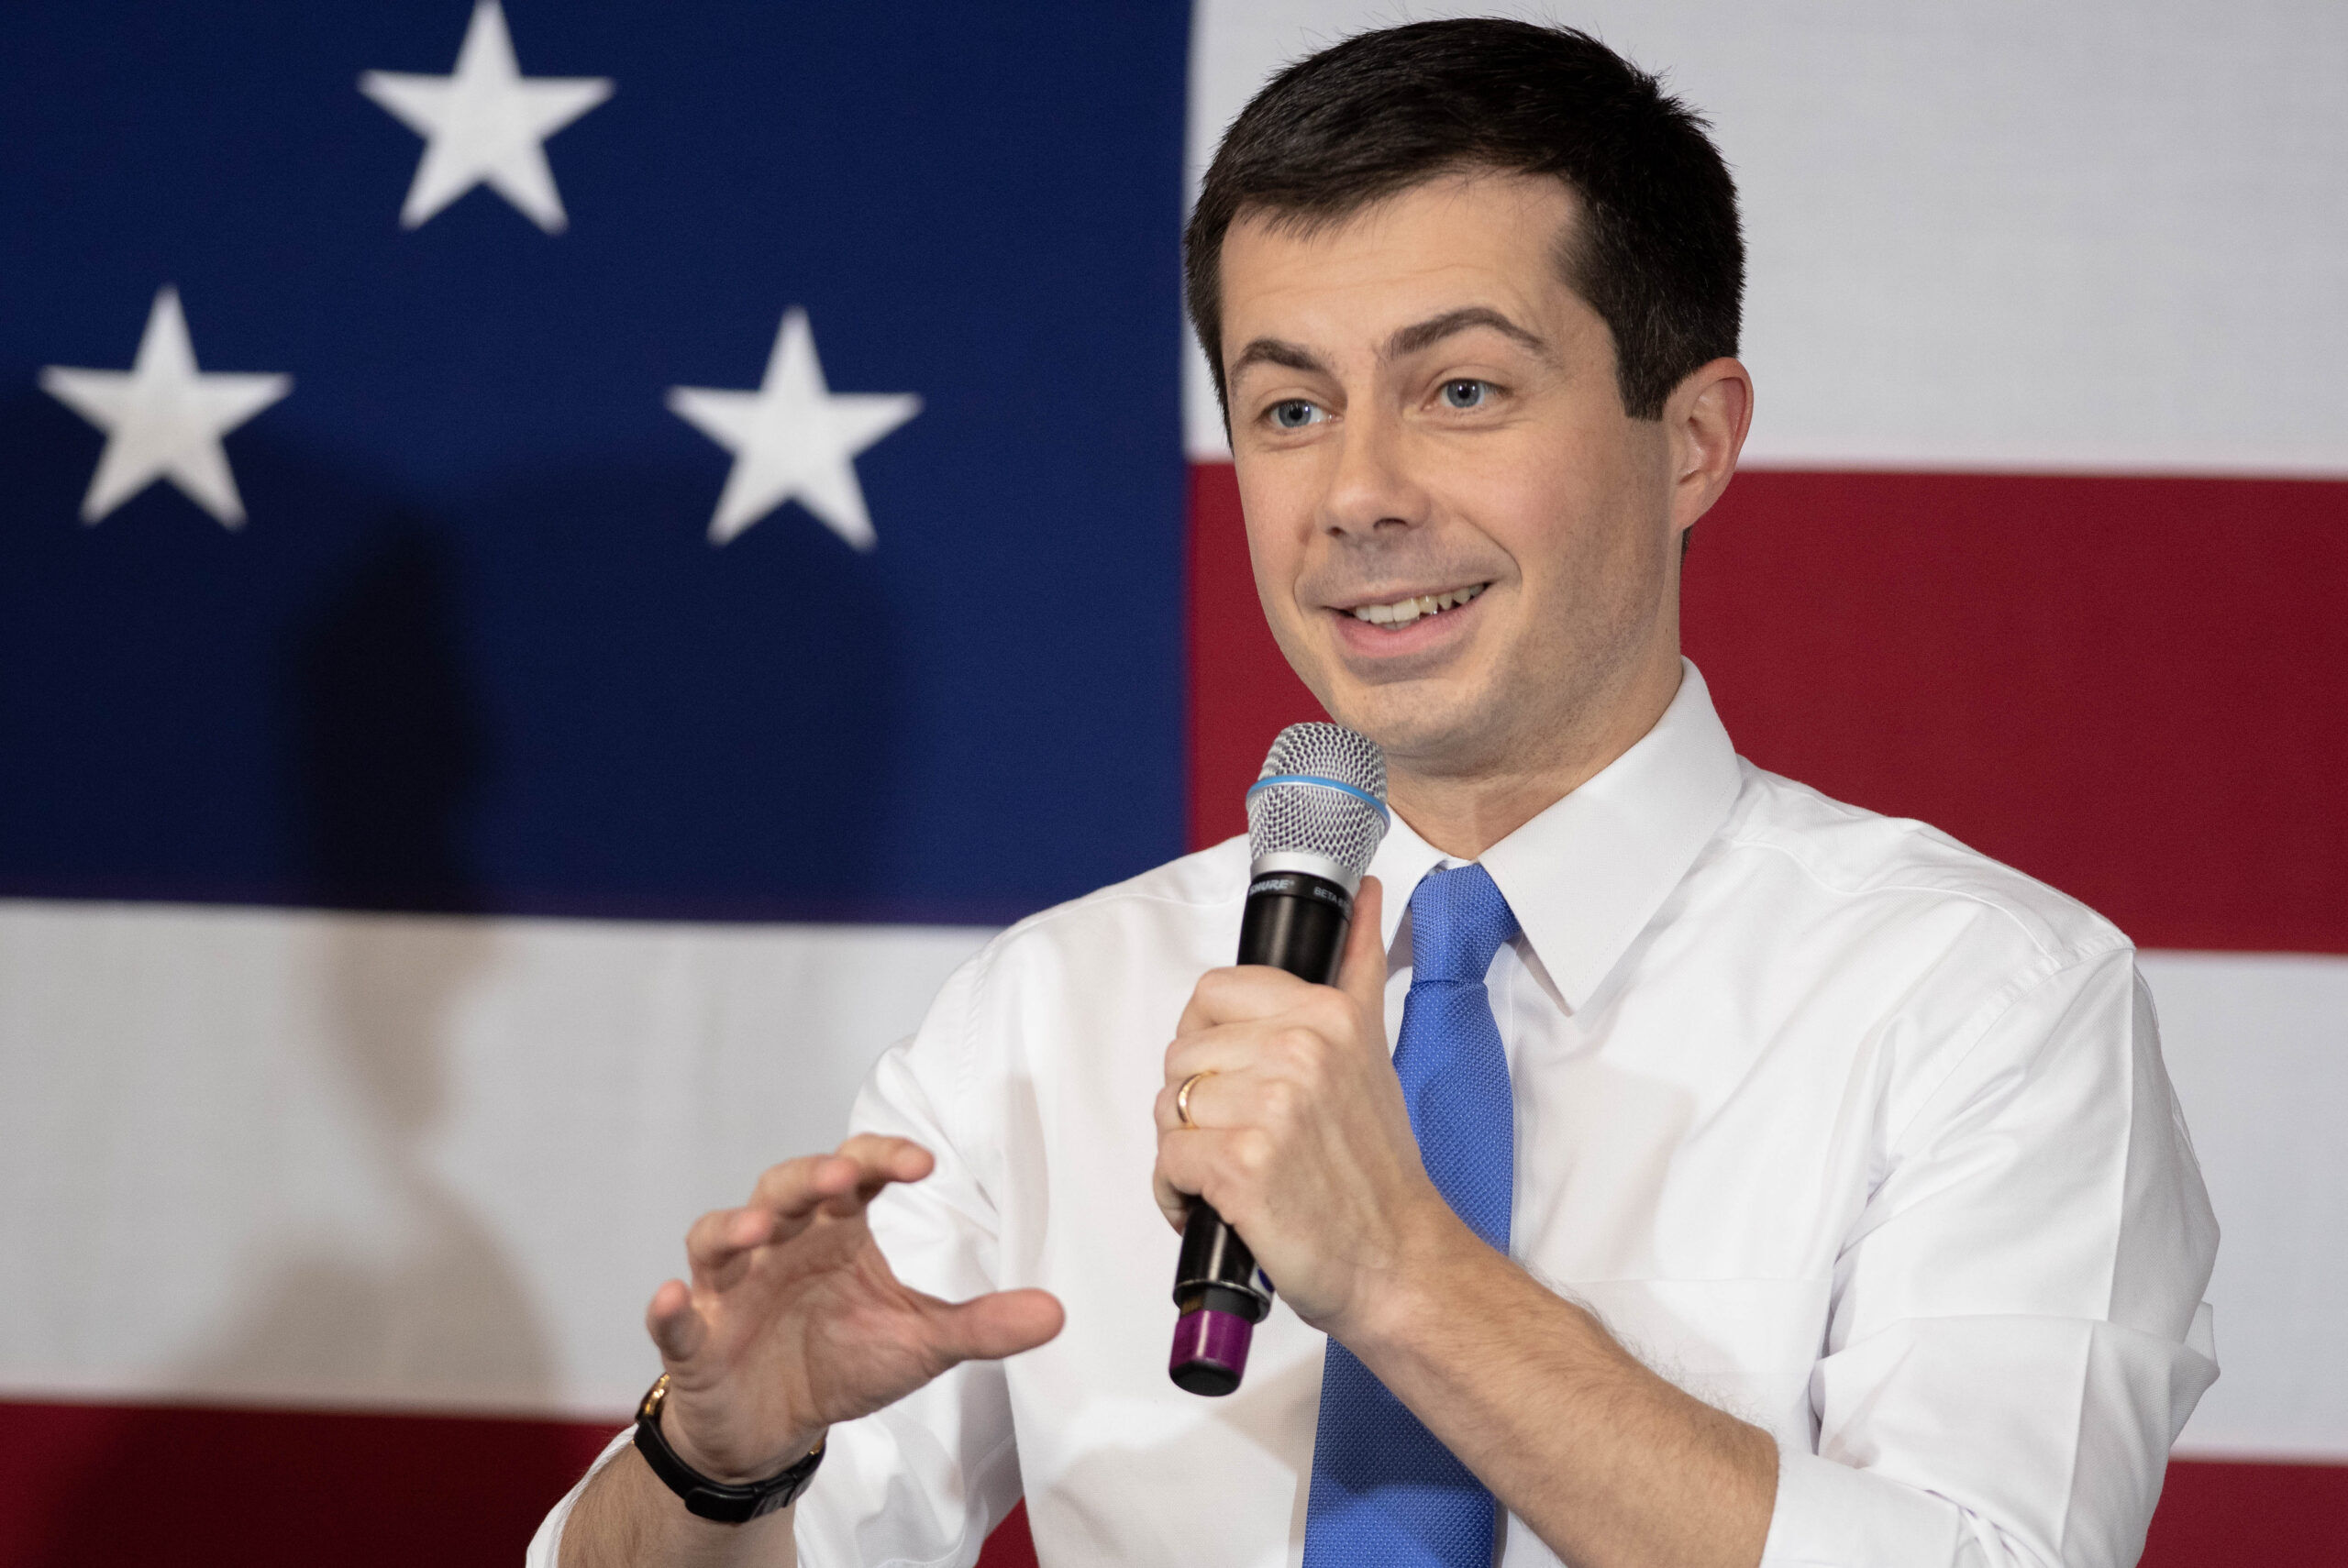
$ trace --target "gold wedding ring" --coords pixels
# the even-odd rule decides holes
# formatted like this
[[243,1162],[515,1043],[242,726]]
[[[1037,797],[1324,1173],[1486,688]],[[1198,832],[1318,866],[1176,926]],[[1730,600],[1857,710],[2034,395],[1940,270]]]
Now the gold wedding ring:
[[1178,1090],[1176,1102],[1179,1120],[1183,1127],[1196,1130],[1196,1124],[1191,1118],[1189,1105],[1191,1094],[1194,1087],[1201,1079],[1213,1075],[1212,1069],[1193,1073],[1183,1081]]

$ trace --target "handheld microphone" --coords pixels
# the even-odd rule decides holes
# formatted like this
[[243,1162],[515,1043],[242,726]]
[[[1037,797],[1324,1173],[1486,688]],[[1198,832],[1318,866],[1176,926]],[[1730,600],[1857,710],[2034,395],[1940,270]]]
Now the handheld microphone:
[[[1355,894],[1388,825],[1386,761],[1376,743],[1336,723],[1291,724],[1278,736],[1247,798],[1252,867],[1236,962],[1272,966],[1315,984],[1334,984],[1343,955]],[[1173,1296],[1180,1313],[1168,1370],[1177,1386],[1202,1396],[1225,1396],[1237,1388],[1244,1375],[1254,1325],[1269,1313],[1274,1287],[1242,1239],[1202,1198],[1190,1198]]]

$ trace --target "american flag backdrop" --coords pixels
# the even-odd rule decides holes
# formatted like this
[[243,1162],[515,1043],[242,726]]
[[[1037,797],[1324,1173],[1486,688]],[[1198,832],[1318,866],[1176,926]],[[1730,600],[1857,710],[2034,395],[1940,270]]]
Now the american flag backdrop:
[[[1223,126],[1279,63],[1362,27],[1456,9],[1275,0],[1013,6],[424,0],[379,6],[21,1],[0,11],[0,1562],[507,1562],[651,1375],[639,1316],[691,1220],[779,1157],[831,1144],[862,1070],[994,927],[1236,831],[1240,791],[1280,723],[1315,712],[1259,623],[1213,396],[1178,315],[1183,202]],[[1595,0],[1537,14],[1593,28],[1708,112],[1742,185],[1752,257],[1746,350],[1761,395],[1746,466],[1689,557],[1687,641],[1744,754],[1862,806],[1922,818],[2091,902],[2137,939],[2225,1238],[2211,1291],[2223,1375],[2182,1439],[2148,1563],[2348,1563],[2348,9],[2319,0],[1967,0],[1937,6]]]

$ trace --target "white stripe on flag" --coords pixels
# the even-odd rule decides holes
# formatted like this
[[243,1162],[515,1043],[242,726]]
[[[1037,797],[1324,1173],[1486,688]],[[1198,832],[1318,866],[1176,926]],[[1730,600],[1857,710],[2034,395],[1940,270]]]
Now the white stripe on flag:
[[738,1202],[766,1163],[836,1144],[853,1091],[880,1049],[914,1028],[945,976],[990,933],[969,928],[703,926],[23,902],[0,904],[0,1386],[14,1394],[606,1415],[631,1403],[654,1364],[640,1317],[653,1286],[681,1269],[682,1230],[703,1209]]
[[2197,1455],[2348,1460],[2348,957],[2156,952],[2141,960],[2161,1019],[2166,1059],[2220,1220],[2221,1240],[2210,1291],[2221,1375],[2179,1441],[2178,1451]]
[[[1830,0],[1754,6],[1698,0],[1594,0],[1563,14],[1551,6],[1429,0],[1402,8],[1371,0],[1202,0],[1194,12],[1188,148],[1193,187],[1225,125],[1279,65],[1354,32],[1399,20],[1502,11],[1574,20],[1650,68],[1710,117],[1743,192],[1751,260],[1744,349],[1760,389],[1748,462],[1775,467],[2343,474],[2348,464],[2348,312],[2339,308],[2348,279],[2348,191],[2336,173],[2348,132],[2348,6],[2236,6],[2222,0],[2090,0],[2057,6],[2003,0],[1924,7],[1873,7]],[[1227,456],[1213,392],[1194,348],[1186,361],[1186,439],[1194,458]]]
[[[638,1393],[650,1360],[638,1322],[651,1287],[679,1268],[681,1231],[703,1209],[735,1202],[765,1163],[835,1143],[851,1093],[879,1049],[914,1027],[936,986],[988,933],[963,928],[704,926],[0,902],[0,1387],[16,1394],[609,1416]],[[2348,958],[2154,953],[2143,960],[2163,1015],[2168,1057],[2225,1230],[2213,1299],[2224,1374],[2186,1436],[2192,1452],[2348,1458],[2348,1261],[2336,1241],[2348,1228]]]

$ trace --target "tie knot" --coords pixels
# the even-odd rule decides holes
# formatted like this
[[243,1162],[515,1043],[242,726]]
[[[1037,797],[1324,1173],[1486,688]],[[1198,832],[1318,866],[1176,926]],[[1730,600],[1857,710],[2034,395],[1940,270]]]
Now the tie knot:
[[1412,982],[1482,982],[1497,952],[1519,929],[1513,912],[1486,869],[1478,863],[1458,867],[1430,871],[1419,883],[1411,896]]

